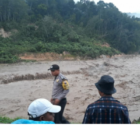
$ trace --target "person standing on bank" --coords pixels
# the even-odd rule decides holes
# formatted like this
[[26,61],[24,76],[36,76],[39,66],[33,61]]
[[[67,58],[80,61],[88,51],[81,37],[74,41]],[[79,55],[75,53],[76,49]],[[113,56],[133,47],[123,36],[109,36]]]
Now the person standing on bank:
[[67,102],[66,96],[69,92],[69,85],[68,80],[65,76],[60,73],[60,69],[58,65],[54,64],[55,65],[52,65],[50,69],[47,70],[50,70],[52,75],[56,78],[54,78],[53,86],[52,97],[51,102],[52,104],[61,106],[61,110],[60,112],[55,114],[55,123],[58,124],[69,124],[69,122],[63,117],[63,113]]
[[114,98],[113,99],[112,94],[116,93],[116,90],[114,86],[114,82],[115,82],[113,78],[112,77],[108,75],[105,75],[101,77],[101,78],[95,85],[98,91],[101,98],[88,106],[83,120],[83,124],[131,124],[131,122],[129,118],[129,113],[127,107],[125,106]]

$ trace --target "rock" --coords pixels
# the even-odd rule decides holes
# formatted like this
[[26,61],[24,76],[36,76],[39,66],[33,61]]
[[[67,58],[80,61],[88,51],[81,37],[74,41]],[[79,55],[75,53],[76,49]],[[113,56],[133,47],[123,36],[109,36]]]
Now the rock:
[[64,57],[66,55],[70,55],[70,53],[65,51],[63,53]]
[[140,94],[132,97],[135,99],[135,101],[139,101],[140,99]]
[[104,55],[103,55],[102,55],[99,57],[104,59],[108,57]]
[[106,66],[110,66],[110,64],[106,62],[102,63]]

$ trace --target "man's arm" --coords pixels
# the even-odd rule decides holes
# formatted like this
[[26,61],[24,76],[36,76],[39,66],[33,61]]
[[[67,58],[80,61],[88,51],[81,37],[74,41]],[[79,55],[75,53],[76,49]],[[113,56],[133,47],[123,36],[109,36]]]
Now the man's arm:
[[52,102],[54,105],[58,105],[61,99],[63,98],[68,94],[69,90],[69,84],[67,80],[63,80],[62,82],[62,86],[64,90],[63,91],[59,96],[57,99],[50,99],[54,101]]
[[66,96],[68,94],[69,90],[68,88],[68,90],[64,90],[60,96],[57,98],[60,100]]
[[59,95],[58,100],[60,100],[66,96],[69,92],[69,84],[67,80],[63,80],[62,82],[63,92]]
[[56,105],[58,105],[60,101],[59,99],[54,99],[54,100],[53,104]]
[[67,95],[69,91],[70,90],[64,90],[62,94],[56,99],[50,99],[54,101],[52,102],[54,105],[58,105],[61,99]]

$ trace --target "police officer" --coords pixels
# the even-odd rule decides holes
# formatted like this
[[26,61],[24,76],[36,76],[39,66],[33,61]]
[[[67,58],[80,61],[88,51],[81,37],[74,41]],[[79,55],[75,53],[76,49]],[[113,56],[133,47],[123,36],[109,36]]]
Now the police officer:
[[66,123],[67,124],[69,123],[63,116],[64,109],[66,105],[67,101],[66,96],[68,94],[69,90],[69,85],[68,80],[65,76],[60,73],[60,71],[59,66],[55,64],[56,65],[52,65],[50,69],[47,70],[50,70],[52,74],[55,78],[54,79],[53,86],[52,97],[51,101],[54,105],[58,105],[61,106],[61,110],[60,112],[55,114],[55,123],[58,124],[62,124]]

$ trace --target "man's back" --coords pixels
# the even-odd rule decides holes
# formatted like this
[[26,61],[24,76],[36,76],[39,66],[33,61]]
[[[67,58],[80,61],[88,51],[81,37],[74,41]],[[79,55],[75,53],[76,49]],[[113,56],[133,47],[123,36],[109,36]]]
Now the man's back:
[[90,123],[97,124],[128,124],[132,123],[130,121],[127,107],[123,105],[118,101],[112,97],[103,97],[101,98],[92,104],[89,105],[86,111],[85,116],[83,122],[83,124],[92,124]]

